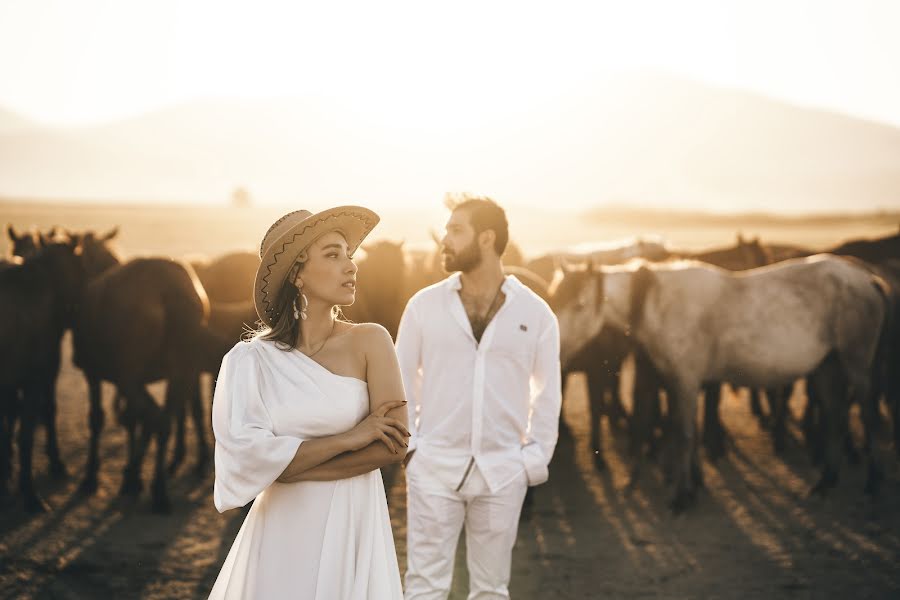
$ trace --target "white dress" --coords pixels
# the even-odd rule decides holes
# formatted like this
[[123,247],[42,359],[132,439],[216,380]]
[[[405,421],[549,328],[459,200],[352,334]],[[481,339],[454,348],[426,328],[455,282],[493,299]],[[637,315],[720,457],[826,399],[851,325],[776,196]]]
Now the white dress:
[[334,374],[297,350],[282,351],[269,341],[240,342],[225,356],[218,376],[212,411],[213,427],[216,439],[214,501],[219,512],[243,506],[256,499],[230,550],[212,590],[210,599],[258,599],[385,600],[402,598],[399,571],[380,469],[340,481],[284,483],[274,481],[291,461],[303,440],[341,433],[352,428],[369,414],[368,387],[363,380]]

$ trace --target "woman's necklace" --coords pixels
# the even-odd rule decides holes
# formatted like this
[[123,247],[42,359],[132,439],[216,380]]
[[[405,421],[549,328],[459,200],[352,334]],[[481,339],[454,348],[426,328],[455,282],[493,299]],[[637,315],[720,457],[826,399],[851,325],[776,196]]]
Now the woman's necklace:
[[319,352],[325,345],[330,338],[334,331],[335,327],[335,323],[336,319],[332,319],[332,325],[331,329],[319,347],[313,352],[306,355],[310,358]]

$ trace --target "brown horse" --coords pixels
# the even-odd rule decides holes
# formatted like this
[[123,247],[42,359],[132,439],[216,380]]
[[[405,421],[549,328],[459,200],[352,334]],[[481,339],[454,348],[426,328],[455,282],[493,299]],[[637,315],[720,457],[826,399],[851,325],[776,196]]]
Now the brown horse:
[[[17,265],[36,256],[42,248],[50,245],[57,236],[57,227],[51,228],[46,234],[34,229],[21,233],[17,233],[11,224],[7,228],[9,240],[9,249],[10,260],[3,262],[0,267]],[[52,381],[47,381],[47,390],[50,396],[45,403],[45,412],[41,415],[46,429],[46,441],[45,450],[50,463],[50,470],[52,478],[59,479],[65,477],[66,470],[59,453],[56,420],[57,405],[56,398],[56,382],[59,370],[58,365],[56,369],[52,371]],[[23,390],[13,390],[8,392],[16,396],[16,400],[8,403],[11,408],[24,401],[22,397]],[[11,431],[15,429],[16,414],[7,414],[6,419],[6,427]]]
[[852,256],[873,264],[877,264],[890,259],[900,259],[900,231],[881,238],[871,239],[849,240],[826,251],[830,253],[843,256]]
[[396,337],[397,330],[404,306],[408,299],[406,282],[407,274],[406,258],[402,242],[379,240],[364,247],[365,256],[358,261],[356,300],[353,305],[342,308],[343,313],[350,319],[357,322],[371,322],[378,323],[385,327],[392,337]]
[[[199,281],[188,265],[162,258],[141,258],[122,263],[107,244],[116,235],[114,231],[104,236],[82,235],[86,264],[93,275],[87,284],[74,329],[75,363],[84,371],[89,387],[91,436],[87,469],[81,490],[90,493],[96,490],[99,461],[99,439],[104,419],[101,403],[100,385],[102,380],[111,381],[125,402],[118,415],[128,431],[129,449],[121,490],[124,494],[138,494],[141,489],[141,464],[151,437],[155,435],[157,447],[152,494],[154,511],[167,511],[169,506],[166,484],[165,457],[172,420],[188,401],[194,407],[199,396],[199,373],[204,370],[215,370],[230,345],[211,333],[206,327],[209,311],[208,299]],[[164,405],[160,409],[146,389],[146,384],[162,379],[168,382]],[[201,428],[198,460],[201,465],[208,461],[209,450]]]
[[[3,403],[17,402],[16,390],[22,389],[22,403],[14,409],[4,405],[3,414],[19,416],[18,446],[20,463],[19,483],[27,511],[43,510],[47,507],[34,490],[32,474],[32,453],[34,429],[39,416],[50,414],[54,388],[60,360],[60,340],[65,329],[69,326],[84,283],[84,274],[76,241],[47,244],[21,265],[13,266],[0,272],[0,334],[6,342],[0,349],[0,385]],[[7,421],[0,430],[0,487],[5,488],[10,473],[11,421]],[[64,471],[55,445],[50,451],[52,470]],[[56,435],[51,435],[47,441],[55,444]]]
[[192,261],[191,265],[203,286],[210,301],[230,303],[248,301],[252,301],[252,295],[253,283],[260,260],[256,252],[238,251],[226,254],[217,258],[210,262],[198,261]]

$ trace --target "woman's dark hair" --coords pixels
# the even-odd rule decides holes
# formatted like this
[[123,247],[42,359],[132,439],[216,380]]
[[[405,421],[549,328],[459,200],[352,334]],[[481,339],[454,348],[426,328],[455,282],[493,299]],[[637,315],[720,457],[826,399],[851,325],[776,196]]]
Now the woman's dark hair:
[[294,283],[298,273],[303,269],[303,262],[298,260],[292,267],[276,295],[273,305],[271,325],[262,324],[259,329],[250,333],[249,339],[259,338],[276,342],[276,346],[283,350],[290,350],[295,347],[299,341],[300,332],[299,321],[293,317],[293,303],[298,298],[300,290]]
[[[264,340],[274,341],[277,348],[285,351],[289,351],[296,347],[300,339],[300,332],[299,319],[295,319],[293,315],[294,308],[293,304],[298,298],[300,290],[294,283],[298,274],[302,271],[306,258],[305,250],[299,257],[290,270],[275,298],[272,311],[273,321],[271,327],[262,323],[258,330],[250,332],[247,341],[258,338]],[[339,306],[335,306],[333,310],[335,319],[345,320]]]

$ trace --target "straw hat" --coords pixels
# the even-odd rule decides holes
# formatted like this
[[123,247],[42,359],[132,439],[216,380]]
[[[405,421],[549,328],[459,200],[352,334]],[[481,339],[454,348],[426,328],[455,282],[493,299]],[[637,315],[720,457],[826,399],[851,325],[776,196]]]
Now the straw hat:
[[258,315],[264,323],[271,326],[274,321],[273,309],[276,297],[292,266],[302,251],[321,235],[330,231],[339,231],[344,235],[351,255],[380,220],[377,214],[368,209],[358,206],[340,206],[314,214],[306,210],[299,210],[284,215],[271,226],[263,238],[260,248],[260,263],[254,283],[254,303]]

